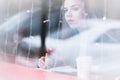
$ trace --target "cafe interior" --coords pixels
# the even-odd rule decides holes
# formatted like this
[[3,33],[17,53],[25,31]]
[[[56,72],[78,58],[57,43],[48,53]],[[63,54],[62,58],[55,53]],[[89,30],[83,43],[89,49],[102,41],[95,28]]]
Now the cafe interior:
[[[120,51],[120,19],[119,0],[84,0],[85,4],[86,12],[88,17],[83,25],[89,25],[91,22],[93,27],[100,26],[101,28],[97,28],[83,32],[79,32],[75,30],[70,28],[66,22],[64,17],[63,6],[64,0],[0,0],[0,66],[0,80],[120,80]],[[43,68],[39,65],[39,61],[43,58],[43,62],[46,66],[48,58],[53,58],[54,64],[49,65],[53,67],[48,66]],[[112,42],[108,40],[107,42],[102,38],[102,42],[94,42],[93,43],[94,39],[99,39],[102,34],[106,34]],[[110,31],[105,31],[107,29]]]

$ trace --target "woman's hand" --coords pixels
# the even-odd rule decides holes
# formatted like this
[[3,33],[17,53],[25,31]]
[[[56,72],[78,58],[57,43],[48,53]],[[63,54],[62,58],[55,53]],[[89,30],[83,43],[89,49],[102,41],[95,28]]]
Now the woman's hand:
[[[52,58],[49,57],[54,50],[53,48],[48,48],[47,53],[45,57],[41,57],[38,61],[38,67],[43,68],[41,69],[46,69],[50,68],[54,66],[54,62]],[[48,56],[47,57],[47,55],[48,55]]]
[[54,62],[53,59],[48,58],[44,57],[41,57],[38,61],[38,67],[40,67],[42,69],[46,69],[50,68],[54,66]]

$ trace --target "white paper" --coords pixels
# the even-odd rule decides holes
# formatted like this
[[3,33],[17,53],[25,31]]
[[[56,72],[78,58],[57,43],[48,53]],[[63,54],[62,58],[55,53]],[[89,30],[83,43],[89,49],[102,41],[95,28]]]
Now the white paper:
[[47,70],[53,72],[57,72],[70,73],[76,73],[78,71],[76,69],[69,66],[62,66],[58,67],[55,67]]

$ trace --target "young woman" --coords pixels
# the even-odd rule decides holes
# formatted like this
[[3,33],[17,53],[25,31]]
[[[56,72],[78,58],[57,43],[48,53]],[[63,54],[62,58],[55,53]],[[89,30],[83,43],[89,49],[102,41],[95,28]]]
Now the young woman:
[[[64,12],[63,11],[65,19],[70,28],[75,29],[76,29],[80,32],[84,31],[86,28],[87,27],[82,27],[80,24],[82,23],[83,19],[85,19],[86,14],[85,11],[85,7],[84,0],[64,0],[64,2],[62,8]],[[48,68],[54,66],[53,64],[60,65],[66,65],[66,61],[64,61],[66,57],[65,56],[67,56],[68,55],[63,54],[65,55],[64,57],[64,58],[57,55],[54,55],[54,56],[54,60],[51,60],[53,59],[50,60],[51,59],[46,59],[46,61],[44,61],[45,57],[41,57],[41,59],[39,61],[38,66],[42,68]],[[55,60],[57,60],[57,61],[58,62],[56,63],[54,62],[56,62],[56,61],[54,61]],[[52,57],[53,58],[53,54]],[[48,63],[45,63],[46,62]]]
[[[75,29],[76,29],[81,33],[73,37],[63,41],[61,40],[56,41],[57,40],[51,40],[49,39],[47,43],[46,43],[48,47],[53,47],[51,48],[55,49],[51,55],[47,58],[45,57],[41,57],[38,62],[38,66],[41,68],[48,68],[61,65],[71,65],[75,67],[75,61],[78,56],[81,55],[87,54],[89,55],[96,56],[96,54],[92,54],[97,50],[98,50],[98,54],[99,53],[101,49],[98,49],[98,47],[93,46],[92,42],[99,42],[104,40],[108,42],[111,42],[104,36],[102,36],[102,38],[97,40],[100,36],[109,30],[113,28],[119,28],[119,27],[115,25],[119,25],[120,26],[120,24],[117,22],[112,21],[112,25],[111,22],[111,21],[106,22],[99,20],[89,20],[86,22],[91,24],[90,27],[84,26],[83,24],[85,20],[86,15],[85,10],[85,5],[84,0],[65,0],[63,6],[64,16],[66,21],[70,28]],[[58,45],[53,44],[54,41],[54,43],[56,42]],[[89,54],[87,53],[91,53]],[[53,45],[55,46],[52,46]]]

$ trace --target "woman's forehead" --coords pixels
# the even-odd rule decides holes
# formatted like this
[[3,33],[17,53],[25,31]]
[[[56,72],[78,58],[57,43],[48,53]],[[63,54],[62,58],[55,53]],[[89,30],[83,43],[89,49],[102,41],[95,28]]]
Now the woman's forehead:
[[64,7],[70,7],[74,5],[80,5],[81,4],[81,0],[65,0],[64,3]]

